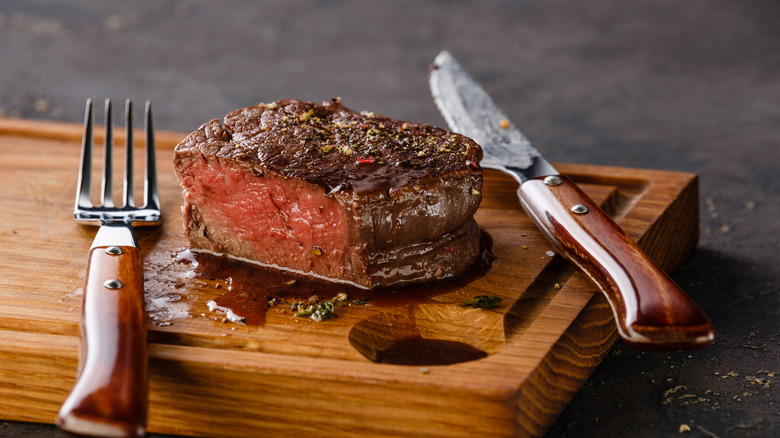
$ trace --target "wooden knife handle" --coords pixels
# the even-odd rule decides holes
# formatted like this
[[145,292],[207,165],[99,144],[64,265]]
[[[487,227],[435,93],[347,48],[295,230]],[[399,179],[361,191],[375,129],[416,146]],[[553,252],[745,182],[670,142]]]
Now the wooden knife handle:
[[562,175],[525,181],[518,190],[518,196],[524,208],[558,251],[562,255],[587,274],[607,298],[616,320],[618,332],[625,342],[637,348],[652,349],[695,349],[710,345],[714,338],[713,328],[708,318],[656,263],[649,258],[626,233],[568,178]]
[[56,422],[61,429],[81,435],[131,437],[145,434],[147,395],[147,365],[143,278],[140,251],[134,246],[117,246],[113,247],[95,247],[90,252],[84,293],[79,364],[79,372],[75,386],[59,412]]

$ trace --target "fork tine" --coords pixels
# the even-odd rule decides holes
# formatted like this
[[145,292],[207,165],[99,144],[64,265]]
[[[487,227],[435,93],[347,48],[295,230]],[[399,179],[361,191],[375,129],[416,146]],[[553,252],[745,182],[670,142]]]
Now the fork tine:
[[135,207],[134,197],[133,176],[133,126],[132,103],[131,99],[126,99],[125,106],[125,124],[126,128],[125,151],[125,167],[124,174],[123,197],[123,203],[125,207]]
[[153,130],[152,113],[152,109],[151,102],[147,100],[145,110],[145,125],[146,147],[146,169],[144,185],[145,190],[144,195],[144,200],[145,208],[151,208],[159,210],[160,203],[159,196],[156,172],[155,147]]
[[92,152],[93,146],[93,121],[92,100],[88,99],[86,103],[84,127],[80,165],[78,178],[76,204],[77,208],[88,208],[92,206],[91,195]]
[[110,99],[106,99],[105,108],[105,121],[104,156],[102,184],[102,207],[114,207],[113,196],[113,174],[112,170],[113,158],[113,124],[112,107]]

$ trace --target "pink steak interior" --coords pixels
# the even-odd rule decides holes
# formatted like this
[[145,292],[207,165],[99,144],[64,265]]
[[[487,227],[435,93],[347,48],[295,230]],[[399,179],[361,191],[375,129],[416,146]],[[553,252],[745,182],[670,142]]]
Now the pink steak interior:
[[251,172],[204,159],[188,160],[181,172],[183,177],[181,183],[185,190],[185,208],[197,208],[208,233],[215,233],[223,247],[207,248],[270,264],[327,277],[347,279],[352,276],[350,259],[348,226],[345,212],[335,199],[326,197],[322,189],[300,180],[286,178],[266,172],[265,176],[255,176]]

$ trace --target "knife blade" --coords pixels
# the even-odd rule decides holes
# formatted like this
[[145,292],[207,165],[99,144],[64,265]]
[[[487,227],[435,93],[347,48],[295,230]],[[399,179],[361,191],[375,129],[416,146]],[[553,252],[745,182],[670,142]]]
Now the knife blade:
[[555,250],[593,281],[609,302],[619,334],[626,343],[636,348],[651,349],[697,349],[710,345],[714,339],[714,330],[707,316],[649,256],[569,178],[556,170],[497,106],[488,94],[464,69],[448,51],[442,51],[435,59],[430,69],[429,84],[435,103],[452,130],[471,138],[483,147],[484,157],[482,167],[506,172],[520,183],[517,193],[521,205]]

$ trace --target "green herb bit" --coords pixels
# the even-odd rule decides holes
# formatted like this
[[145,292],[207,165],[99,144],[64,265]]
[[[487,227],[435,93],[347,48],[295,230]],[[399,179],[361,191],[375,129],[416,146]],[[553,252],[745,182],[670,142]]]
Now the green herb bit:
[[294,314],[297,317],[309,317],[318,322],[335,317],[335,307],[332,301],[327,301],[317,304],[312,304],[307,308]]
[[291,309],[295,312],[293,316],[300,317],[306,317],[311,315],[314,309],[314,304],[310,305],[306,308],[304,303],[298,302],[292,304]]
[[318,322],[323,320],[328,319],[335,317],[335,309],[334,305],[332,301],[325,301],[315,306],[315,307],[312,313],[311,318]]
[[310,121],[314,113],[314,109],[311,109],[305,113],[301,114],[298,118],[299,121],[304,123]]
[[470,306],[476,308],[481,308],[483,309],[495,307],[501,303],[502,299],[501,297],[495,296],[479,295],[461,304],[461,307],[465,307]]

